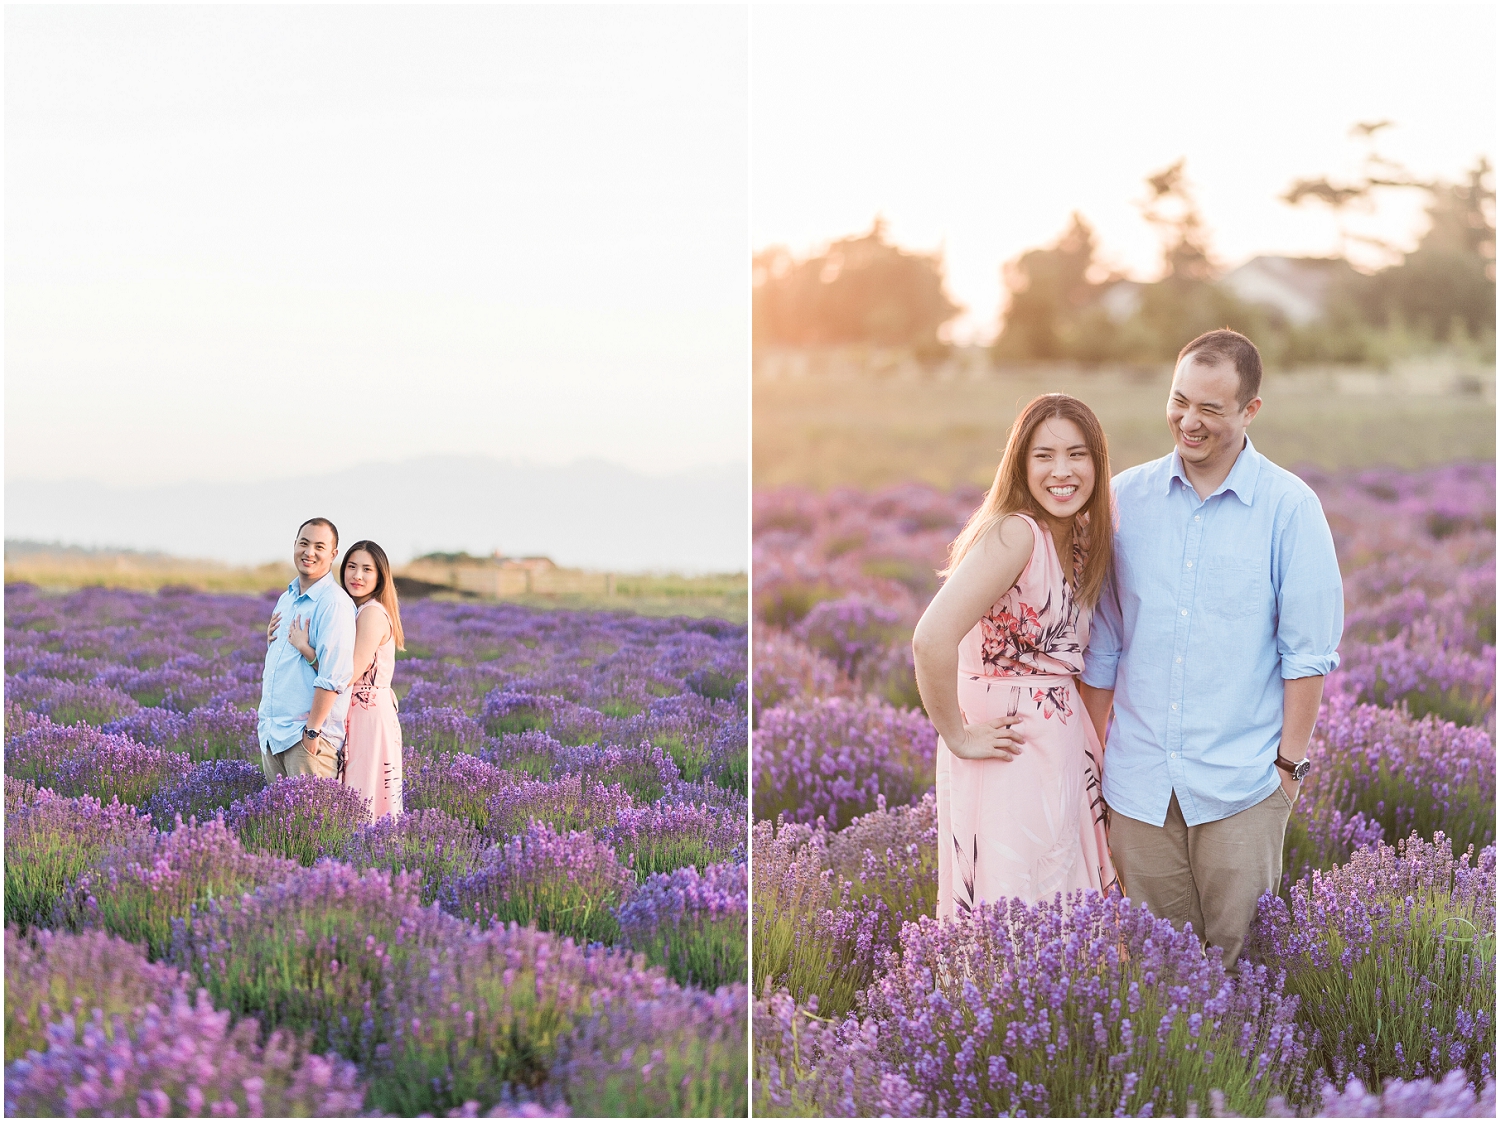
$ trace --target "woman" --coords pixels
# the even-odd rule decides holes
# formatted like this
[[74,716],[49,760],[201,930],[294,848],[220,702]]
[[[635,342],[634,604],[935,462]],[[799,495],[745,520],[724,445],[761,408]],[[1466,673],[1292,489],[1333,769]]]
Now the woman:
[[1014,423],[993,486],[952,546],[943,585],[916,627],[913,643],[918,684],[926,710],[942,738],[937,764],[939,855],[938,916],[948,918],[968,914],[977,904],[1017,896],[1033,902],[1077,888],[1107,889],[1118,883],[1108,854],[1099,782],[1103,751],[1072,677],[1082,671],[1090,614],[1109,572],[1112,530],[1107,446],[1097,418],[1083,402],[1065,394],[1046,394],[1029,403]]
[[[342,782],[357,789],[369,803],[373,820],[388,814],[402,814],[402,740],[395,696],[391,689],[396,650],[405,649],[397,594],[387,555],[378,544],[365,540],[354,543],[345,554],[340,574],[341,585],[357,605],[350,708],[346,722]],[[293,620],[288,641],[311,661],[316,657],[302,620]]]

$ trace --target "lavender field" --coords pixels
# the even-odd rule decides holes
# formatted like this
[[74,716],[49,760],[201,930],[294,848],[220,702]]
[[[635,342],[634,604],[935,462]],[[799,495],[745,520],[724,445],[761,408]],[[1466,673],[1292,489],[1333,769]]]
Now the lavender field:
[[1341,668],[1330,676],[1312,750],[1314,765],[1288,831],[1282,893],[1262,899],[1248,962],[1227,973],[1218,957],[1126,901],[1081,895],[1032,906],[989,907],[964,924],[936,922],[935,733],[918,706],[909,642],[950,542],[983,495],[977,487],[950,492],[915,484],[877,491],[780,489],[758,495],[755,510],[755,617],[752,755],[754,780],[752,974],[756,997],[754,1111],[766,1115],[1150,1115],[1495,1116],[1495,495],[1493,462],[1416,471],[1302,472],[1323,499],[1345,578],[1346,618]]
[[5,850],[6,1115],[154,1115],[745,1116],[748,1105],[746,628],[724,622],[425,601],[404,608],[408,648],[394,674],[405,745],[405,815],[368,824],[362,800],[337,782],[306,777],[265,785],[254,738],[269,597],[89,590],[57,597],[23,584],[6,587]]

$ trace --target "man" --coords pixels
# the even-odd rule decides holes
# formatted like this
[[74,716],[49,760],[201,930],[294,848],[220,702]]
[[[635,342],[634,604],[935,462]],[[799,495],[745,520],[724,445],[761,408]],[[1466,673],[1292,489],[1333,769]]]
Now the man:
[[1095,613],[1082,682],[1085,703],[1103,742],[1111,704],[1115,715],[1104,755],[1103,796],[1112,813],[1109,846],[1128,895],[1180,927],[1187,923],[1232,966],[1241,952],[1260,894],[1279,888],[1285,828],[1309,765],[1306,758],[1326,674],[1337,666],[1342,624],[1342,585],[1332,538],[1318,499],[1307,485],[1257,452],[1245,432],[1260,409],[1261,356],[1250,340],[1231,330],[1205,333],[1182,348],[1174,374],[1166,415],[1176,443],[1170,456],[1122,472],[1113,482],[1118,520],[1114,573]]
[[[334,777],[342,748],[351,681],[355,631],[355,607],[332,571],[337,556],[338,534],[333,524],[325,518],[311,518],[299,528],[292,559],[298,574],[278,600],[267,636],[268,644],[258,718],[258,738],[262,751],[262,763],[268,780],[291,775]],[[317,658],[311,665],[287,639],[294,624],[305,627]]]

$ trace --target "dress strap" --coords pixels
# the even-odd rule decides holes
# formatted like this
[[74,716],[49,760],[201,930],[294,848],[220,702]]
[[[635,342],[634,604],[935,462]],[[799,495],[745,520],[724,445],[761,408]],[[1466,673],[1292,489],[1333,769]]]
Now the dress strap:
[[1014,515],[1022,519],[1031,529],[1033,537],[1033,546],[1026,565],[1017,579],[1016,586],[1031,573],[1037,561],[1037,556],[1039,549],[1045,556],[1046,546],[1042,539],[1043,532],[1034,517],[1028,513],[1021,511],[1015,511]]

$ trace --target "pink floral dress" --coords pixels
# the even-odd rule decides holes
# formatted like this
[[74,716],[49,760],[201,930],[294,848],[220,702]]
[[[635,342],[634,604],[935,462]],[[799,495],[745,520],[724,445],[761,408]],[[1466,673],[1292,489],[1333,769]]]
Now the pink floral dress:
[[[403,812],[402,785],[402,740],[395,696],[391,689],[395,658],[395,642],[392,636],[380,646],[366,671],[352,684],[350,705],[346,722],[344,783],[359,790],[371,806],[372,819]],[[373,598],[359,608],[357,612],[375,611],[385,615],[385,608]]]
[[1085,557],[1075,544],[1070,581],[1065,579],[1051,534],[1023,514],[1035,540],[1031,557],[1015,585],[995,603],[960,643],[958,693],[965,724],[1011,715],[1021,716],[1022,752],[1009,762],[962,760],[941,746],[937,755],[937,798],[939,841],[938,915],[941,919],[962,916],[981,903],[1017,896],[1033,902],[1075,889],[1104,890],[1118,883],[1107,848],[1100,778],[1103,753],[1073,678],[1082,672],[1089,618],[1072,597]]

